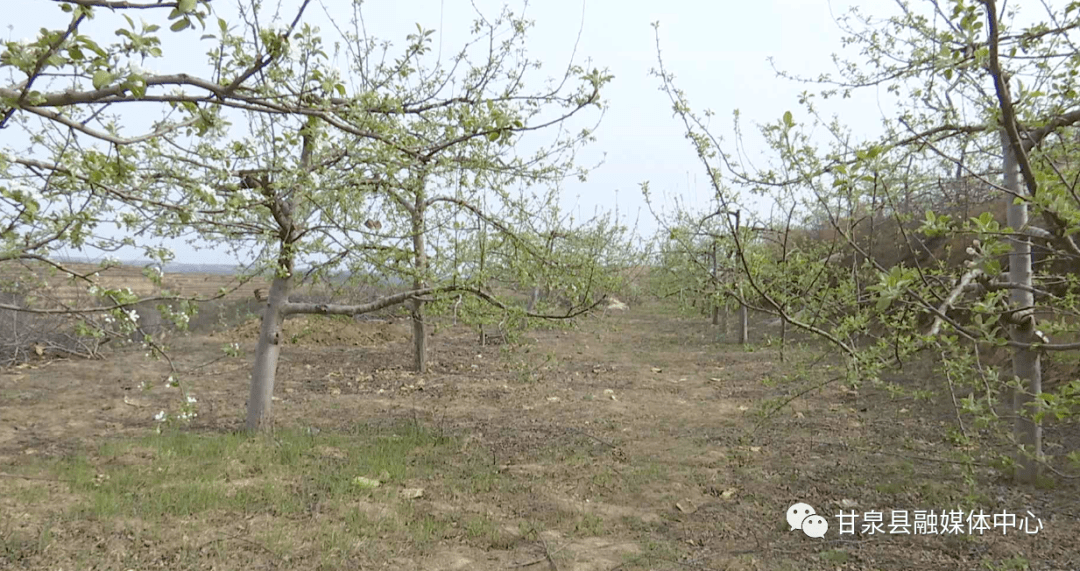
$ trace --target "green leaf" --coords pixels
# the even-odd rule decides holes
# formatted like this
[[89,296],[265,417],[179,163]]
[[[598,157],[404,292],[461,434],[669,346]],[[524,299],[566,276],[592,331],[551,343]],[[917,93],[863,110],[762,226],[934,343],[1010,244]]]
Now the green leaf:
[[112,81],[113,77],[107,70],[97,70],[93,76],[92,83],[95,89],[100,89],[107,85]]
[[145,80],[140,76],[134,76],[128,83],[128,85],[131,90],[133,95],[138,98],[141,98],[145,96],[147,86]]
[[790,128],[794,126],[793,116],[790,111],[786,111],[783,116],[783,120],[786,127]]
[[188,20],[184,19],[179,20],[169,27],[174,32],[178,32],[183,30],[187,28],[190,24]]
[[184,14],[191,13],[195,8],[198,0],[179,0],[177,4],[177,10]]

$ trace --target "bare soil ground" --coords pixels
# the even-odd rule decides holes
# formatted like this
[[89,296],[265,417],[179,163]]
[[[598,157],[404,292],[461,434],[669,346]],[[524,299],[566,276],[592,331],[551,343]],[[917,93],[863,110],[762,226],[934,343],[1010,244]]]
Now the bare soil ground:
[[[180,389],[163,387],[169,368],[132,348],[103,361],[44,359],[0,373],[0,569],[335,569],[597,571],[645,569],[1080,569],[1080,496],[1075,478],[1039,488],[1013,486],[988,467],[969,468],[955,459],[967,452],[941,436],[956,420],[950,403],[894,399],[883,392],[825,382],[836,373],[805,349],[789,347],[783,362],[776,346],[756,337],[749,349],[716,341],[715,330],[703,320],[679,318],[657,304],[591,318],[570,329],[526,332],[519,345],[480,346],[472,330],[448,327],[434,335],[431,372],[412,374],[408,323],[307,318],[290,324],[279,370],[273,437],[250,437],[237,433],[243,418],[255,332],[251,324],[221,333],[176,339],[172,353],[186,390],[197,399],[199,415],[188,425],[153,421],[158,410],[177,411]],[[888,533],[892,510],[1007,513],[1042,520],[1037,534],[1013,528],[947,535]],[[830,524],[823,539],[790,530],[784,512],[797,501],[811,504]],[[882,531],[864,530],[863,513],[883,512]],[[841,534],[839,512],[859,513],[854,532]],[[247,358],[221,358],[223,344],[239,342]],[[932,386],[930,378],[905,381]]]

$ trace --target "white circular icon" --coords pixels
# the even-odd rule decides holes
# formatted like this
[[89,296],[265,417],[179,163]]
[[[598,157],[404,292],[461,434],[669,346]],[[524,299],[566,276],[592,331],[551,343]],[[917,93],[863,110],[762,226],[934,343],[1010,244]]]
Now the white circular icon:
[[829,525],[827,519],[821,515],[811,514],[806,517],[801,523],[801,529],[806,535],[812,538],[823,538],[828,530]]
[[787,522],[790,526],[790,531],[798,529],[802,529],[802,523],[809,515],[816,515],[815,509],[811,506],[805,503],[799,503],[795,504],[788,508],[786,515]]

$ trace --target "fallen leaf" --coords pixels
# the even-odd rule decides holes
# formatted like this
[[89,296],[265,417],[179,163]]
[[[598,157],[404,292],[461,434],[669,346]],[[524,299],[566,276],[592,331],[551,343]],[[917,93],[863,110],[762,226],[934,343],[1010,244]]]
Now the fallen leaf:
[[407,499],[416,499],[421,498],[424,494],[424,488],[405,488],[400,491],[399,494],[402,498]]
[[731,498],[737,492],[737,488],[730,488],[725,490],[721,493],[721,497],[727,499]]
[[661,373],[662,371],[662,369],[657,367],[653,367],[651,370],[655,373]]
[[858,506],[858,502],[857,501],[850,499],[840,499],[840,505],[844,508],[850,509]]
[[760,452],[762,448],[759,446],[752,446],[748,448],[751,450],[749,451],[756,453]]
[[744,405],[740,405],[738,408],[738,410],[744,412],[749,410],[749,407],[748,407]]

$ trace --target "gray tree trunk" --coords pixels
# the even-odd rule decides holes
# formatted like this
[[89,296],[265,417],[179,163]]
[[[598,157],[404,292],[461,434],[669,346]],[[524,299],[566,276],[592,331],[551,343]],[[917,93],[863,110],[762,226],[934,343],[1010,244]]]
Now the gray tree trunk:
[[[1024,348],[1015,348],[1013,355],[1013,373],[1026,386],[1013,392],[1013,410],[1016,415],[1014,430],[1017,443],[1023,446],[1017,456],[1017,480],[1032,484],[1039,478],[1042,458],[1041,425],[1031,418],[1036,395],[1041,392],[1041,369],[1040,354],[1036,351]],[[1014,194],[1006,194],[1007,207],[1007,225],[1019,234],[1012,237],[1013,247],[1009,260],[1009,282],[1030,288],[1032,284],[1032,267],[1030,238],[1020,234],[1028,223],[1027,203],[1023,201],[1014,201]],[[1003,129],[1002,136],[1004,156],[1004,188],[1020,195],[1018,163],[1011,143]],[[1036,320],[1033,310],[1017,313],[1016,317],[1021,318],[1020,324],[1012,327],[1010,333],[1013,340],[1024,343],[1036,342]],[[1034,308],[1034,296],[1031,290],[1018,288],[1010,290],[1010,300],[1014,307]]]
[[748,343],[748,314],[746,304],[741,304],[738,315],[737,342],[740,344],[744,345]]
[[532,289],[529,301],[527,307],[527,312],[532,313],[534,310],[538,301],[539,301],[541,294],[541,288],[538,286],[534,286]]
[[282,326],[285,316],[282,310],[288,299],[292,286],[291,266],[287,277],[276,277],[272,283],[262,319],[259,338],[256,350],[249,399],[247,405],[247,415],[246,428],[251,431],[267,429],[271,418],[272,398],[280,349]]
[[[717,244],[714,240],[712,247],[712,270],[713,288],[714,292],[719,289],[719,277],[717,255]],[[720,310],[717,299],[713,299],[712,316],[712,325],[719,325],[719,316]]]
[[[414,265],[415,275],[412,289],[419,290],[425,288],[425,281],[423,277],[426,271],[427,259],[425,250],[424,227],[425,206],[423,192],[417,192],[414,208],[412,229],[413,235]],[[419,299],[413,299],[411,313],[414,347],[414,367],[417,372],[423,373],[427,371],[427,346],[426,325],[424,319],[424,302]]]
[[[416,371],[422,373],[427,371],[427,347],[426,326],[424,322],[423,301],[415,299],[412,302],[412,309],[411,314],[413,329],[414,351],[414,367]],[[414,289],[420,289],[424,286],[422,281],[414,282]]]

